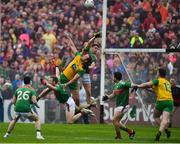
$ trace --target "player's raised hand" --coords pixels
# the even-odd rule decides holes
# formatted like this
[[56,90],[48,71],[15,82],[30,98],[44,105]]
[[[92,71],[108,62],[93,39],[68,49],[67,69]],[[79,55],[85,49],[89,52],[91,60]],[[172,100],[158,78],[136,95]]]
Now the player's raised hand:
[[40,78],[41,84],[46,85],[47,85],[47,84],[46,80],[41,78],[41,80]]
[[66,83],[64,84],[60,84],[60,85],[63,89],[68,85]]
[[109,99],[110,98],[106,95],[104,96],[103,96],[102,100],[105,101]]
[[101,34],[101,30],[100,32],[94,33],[95,38],[100,38],[102,33]]

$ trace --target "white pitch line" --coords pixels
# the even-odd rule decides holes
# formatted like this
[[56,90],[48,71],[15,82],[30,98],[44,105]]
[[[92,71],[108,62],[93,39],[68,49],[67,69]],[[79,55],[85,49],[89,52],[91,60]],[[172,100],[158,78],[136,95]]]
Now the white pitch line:
[[[77,139],[88,140],[100,140],[98,141],[107,140],[114,140],[112,136],[112,139],[108,138],[102,138],[88,137],[76,137],[72,136],[74,137],[69,137],[69,138],[73,139]],[[57,135],[59,136],[53,135],[55,136],[43,135],[46,141],[46,138],[68,138],[68,136],[67,137],[65,136]],[[29,136],[33,137],[33,135],[23,135],[15,134],[12,136],[17,136],[24,137],[22,136],[29,137]],[[35,134],[34,137],[35,139]]]

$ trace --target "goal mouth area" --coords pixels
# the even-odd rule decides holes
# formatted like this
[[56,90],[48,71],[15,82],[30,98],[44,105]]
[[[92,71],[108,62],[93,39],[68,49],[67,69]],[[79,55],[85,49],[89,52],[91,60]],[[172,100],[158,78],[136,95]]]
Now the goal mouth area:
[[146,48],[148,49],[144,48],[140,49],[142,48],[133,48],[131,49],[127,48],[121,49],[123,48],[106,48],[104,51],[105,54],[116,54],[122,52],[140,52],[155,53],[169,53],[174,52],[172,53],[176,52],[174,53],[179,52],[180,52],[180,49],[167,49],[157,48],[159,49],[151,48]]

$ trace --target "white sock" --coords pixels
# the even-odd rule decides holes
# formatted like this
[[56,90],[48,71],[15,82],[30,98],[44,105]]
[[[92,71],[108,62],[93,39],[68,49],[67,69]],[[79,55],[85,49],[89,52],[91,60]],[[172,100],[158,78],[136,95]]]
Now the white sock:
[[37,135],[41,135],[41,132],[39,131],[36,132]]

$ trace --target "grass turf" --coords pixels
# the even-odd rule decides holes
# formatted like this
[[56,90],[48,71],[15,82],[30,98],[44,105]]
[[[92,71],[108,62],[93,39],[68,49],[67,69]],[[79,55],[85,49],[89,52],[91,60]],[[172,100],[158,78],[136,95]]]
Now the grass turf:
[[[0,143],[54,143],[121,143],[119,142],[126,143],[154,143],[154,141],[155,135],[158,129],[159,128],[151,126],[135,125],[130,125],[130,128],[133,128],[136,132],[135,138],[132,140],[129,139],[127,133],[123,132],[122,133],[123,140],[115,140],[114,137],[115,137],[113,125],[101,124],[92,124],[88,125],[80,124],[74,124],[70,125],[66,124],[43,124],[42,127],[42,133],[45,138],[45,140],[36,140],[35,135],[35,131],[34,124],[30,124],[18,123],[17,124],[14,130],[10,136],[6,139],[3,138],[3,136],[6,131],[8,124],[6,123],[0,123]],[[171,138],[167,141],[165,134],[162,134],[160,141],[162,143],[180,143],[180,128],[172,128],[171,130],[172,134]]]

